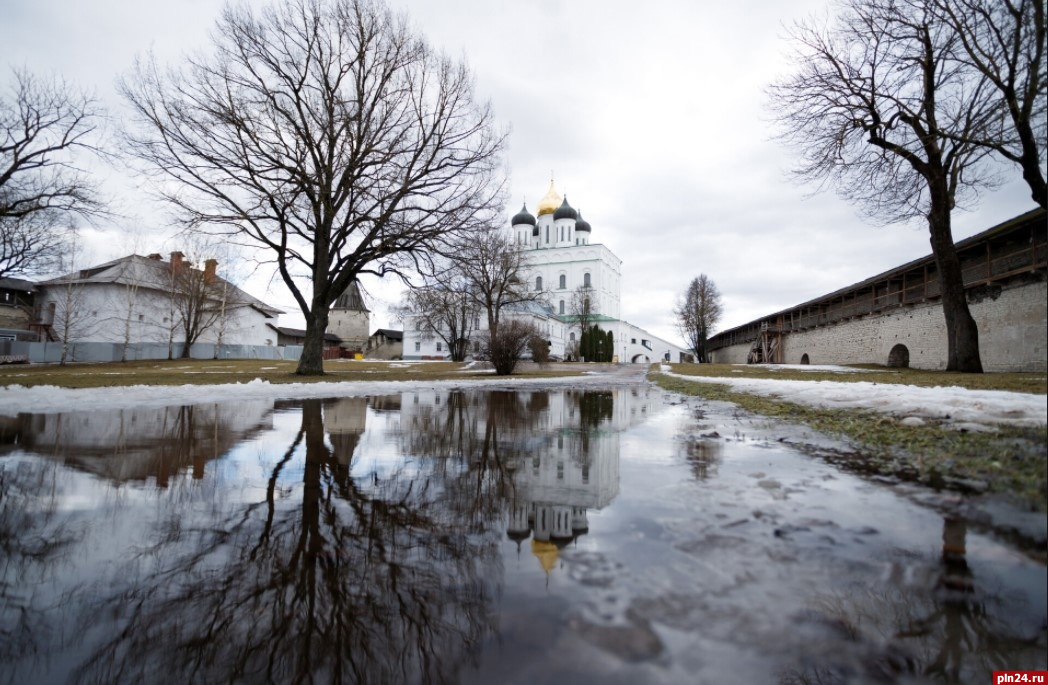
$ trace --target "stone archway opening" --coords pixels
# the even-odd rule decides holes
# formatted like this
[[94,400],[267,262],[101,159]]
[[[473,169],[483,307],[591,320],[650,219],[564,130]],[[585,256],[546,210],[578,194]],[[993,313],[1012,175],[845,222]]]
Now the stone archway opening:
[[637,354],[632,358],[631,363],[650,363],[650,360],[647,355],[641,354]]
[[909,368],[909,352],[907,347],[902,344],[896,344],[890,351],[888,359],[887,366],[893,368]]
[[807,353],[803,353],[801,357],[800,362],[801,365],[809,365],[810,363],[809,355]]

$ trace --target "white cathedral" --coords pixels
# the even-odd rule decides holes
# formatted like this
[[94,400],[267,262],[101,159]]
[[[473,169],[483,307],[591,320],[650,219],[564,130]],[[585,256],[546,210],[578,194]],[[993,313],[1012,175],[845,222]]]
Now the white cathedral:
[[[614,358],[618,363],[647,363],[659,360],[681,361],[691,356],[684,348],[656,336],[620,318],[621,260],[605,245],[591,242],[592,226],[556,190],[551,179],[549,190],[537,205],[537,217],[528,212],[526,205],[511,219],[511,228],[517,248],[527,251],[529,265],[528,286],[545,295],[545,304],[505,313],[504,316],[530,319],[549,341],[551,358],[568,359],[581,333],[571,310],[571,294],[581,285],[591,289],[592,322],[602,329],[613,333],[615,349]],[[403,359],[442,359],[450,357],[447,348],[439,338],[421,331],[410,321],[405,321]]]

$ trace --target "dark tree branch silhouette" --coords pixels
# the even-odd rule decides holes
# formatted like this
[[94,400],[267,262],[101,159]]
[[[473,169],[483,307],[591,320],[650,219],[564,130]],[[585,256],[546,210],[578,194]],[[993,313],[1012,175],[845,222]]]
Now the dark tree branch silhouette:
[[959,41],[953,31],[935,20],[929,0],[849,0],[831,27],[802,22],[792,33],[797,46],[793,72],[770,87],[773,111],[782,128],[781,137],[801,154],[795,172],[800,179],[834,187],[842,197],[858,204],[871,216],[894,222],[923,216],[927,222],[940,285],[948,342],[947,370],[981,372],[977,326],[969,311],[951,229],[951,213],[956,204],[994,182],[984,161],[991,151],[973,143],[997,122],[999,108],[988,79],[974,74],[955,59]]
[[246,6],[226,7],[218,23],[212,53],[189,60],[181,71],[163,73],[154,62],[142,62],[121,87],[138,120],[128,136],[129,150],[160,178],[159,193],[177,208],[189,227],[228,231],[269,255],[307,320],[305,346],[297,373],[323,374],[322,352],[329,307],[360,273],[403,276],[427,262],[441,243],[491,221],[501,189],[499,162],[505,136],[495,130],[489,106],[476,100],[468,67],[436,54],[377,0],[290,0],[256,12]]
[[95,185],[75,161],[78,152],[99,153],[98,136],[105,117],[97,102],[61,80],[40,78],[25,70],[14,70],[12,87],[8,95],[0,98],[0,278],[10,274],[43,273],[55,268],[62,253],[66,237],[76,218],[90,218],[105,213]]
[[1045,26],[1045,6],[1043,0],[933,0],[933,10],[938,18],[955,32],[960,45],[956,58],[990,81],[1004,112],[997,127],[990,129],[971,141],[989,148],[1007,160],[1018,165],[1035,201],[1043,208],[1048,208],[1048,195],[1043,168],[1048,118],[1045,95],[1048,90],[1048,33]]
[[718,288],[705,274],[701,274],[692,280],[675,307],[674,312],[678,329],[696,355],[697,362],[708,362],[706,343],[722,313],[721,298]]

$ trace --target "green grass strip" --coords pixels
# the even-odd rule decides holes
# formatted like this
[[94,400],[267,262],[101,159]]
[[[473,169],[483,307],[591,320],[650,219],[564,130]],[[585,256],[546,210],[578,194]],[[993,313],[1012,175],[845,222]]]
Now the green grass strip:
[[[927,484],[962,489],[971,488],[1010,495],[1022,507],[1038,511],[1048,511],[1048,427],[1024,427],[998,426],[996,433],[964,432],[929,422],[922,426],[903,426],[895,418],[870,411],[816,408],[784,400],[731,390],[729,386],[707,381],[690,381],[653,372],[648,378],[668,391],[736,404],[752,413],[806,425],[825,435],[848,440],[855,450],[833,460],[852,470],[916,480]],[[867,374],[854,374],[858,380],[868,380]],[[802,379],[815,380],[802,372]],[[768,377],[785,378],[781,374]]]

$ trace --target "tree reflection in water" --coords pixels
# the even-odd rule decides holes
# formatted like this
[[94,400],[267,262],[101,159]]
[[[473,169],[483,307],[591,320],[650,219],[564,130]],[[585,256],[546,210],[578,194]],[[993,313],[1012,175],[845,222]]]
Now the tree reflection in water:
[[[479,642],[493,628],[490,605],[495,590],[491,566],[496,563],[497,538],[459,515],[446,496],[464,481],[482,483],[465,469],[449,469],[444,459],[433,458],[417,473],[407,473],[404,466],[363,479],[353,477],[353,463],[334,451],[325,434],[323,401],[302,402],[300,429],[270,473],[262,498],[205,527],[182,529],[180,535],[161,535],[162,542],[145,550],[129,566],[130,571],[157,561],[151,572],[133,578],[120,591],[87,608],[82,618],[85,632],[100,616],[112,611],[124,625],[78,670],[77,680],[87,682],[159,681],[334,682],[452,681],[458,668],[473,657]],[[496,489],[480,485],[471,489],[471,512],[496,513]],[[300,471],[301,483],[288,482]]]
[[966,522],[956,518],[943,519],[942,553],[937,567],[931,562],[926,568],[935,570],[931,577],[913,581],[903,569],[897,568],[889,584],[855,586],[852,592],[828,594],[814,598],[811,608],[851,642],[880,645],[860,663],[820,664],[782,672],[779,685],[839,685],[872,676],[879,682],[889,682],[909,674],[945,683],[988,682],[993,671],[1019,668],[1017,664],[1036,663],[1048,650],[1044,631],[1033,625],[1026,635],[1000,610],[1009,600],[991,589],[979,588],[966,559]]

